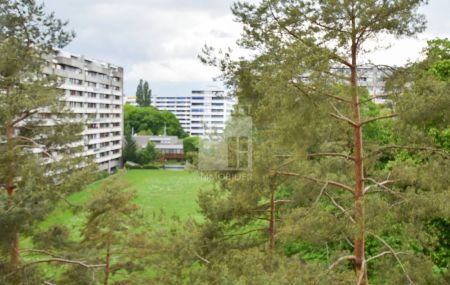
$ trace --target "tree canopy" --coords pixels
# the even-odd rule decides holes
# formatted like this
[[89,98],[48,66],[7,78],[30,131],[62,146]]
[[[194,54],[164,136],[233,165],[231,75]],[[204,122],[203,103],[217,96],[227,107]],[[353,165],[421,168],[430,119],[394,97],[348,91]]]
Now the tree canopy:
[[128,105],[124,105],[124,121],[126,132],[131,132],[133,128],[135,133],[152,131],[150,132],[154,135],[164,135],[164,129],[166,128],[167,135],[171,135],[181,137],[185,137],[186,135],[178,120],[174,114],[168,111],[160,111],[153,107],[136,107]]

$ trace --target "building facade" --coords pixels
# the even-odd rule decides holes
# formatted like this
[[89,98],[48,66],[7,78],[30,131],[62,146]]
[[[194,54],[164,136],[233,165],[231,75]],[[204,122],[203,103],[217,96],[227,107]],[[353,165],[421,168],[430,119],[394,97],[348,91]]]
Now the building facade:
[[152,105],[161,110],[166,110],[172,112],[177,118],[186,133],[193,136],[207,137],[215,134],[219,134],[223,133],[227,122],[231,117],[232,112],[236,103],[235,99],[226,95],[224,91],[216,90],[193,90],[189,96],[184,95],[176,96],[163,96],[153,95]]
[[155,149],[163,155],[166,160],[184,160],[183,143],[178,137],[174,136],[142,136],[136,135],[132,137],[135,141],[138,148],[142,149],[146,147],[149,142],[151,142],[155,145]]
[[86,127],[83,133],[83,141],[79,143],[85,147],[82,155],[93,157],[101,171],[112,172],[121,167],[123,124],[123,106],[124,102],[123,87],[123,68],[117,66],[61,51],[56,51],[47,57],[47,65],[44,69],[44,73],[56,75],[62,79],[63,83],[60,88],[65,92],[63,99],[71,110],[75,113],[77,118],[86,122]]
[[[387,67],[373,66],[362,66],[357,68],[358,76],[358,85],[362,87],[366,87],[370,96],[373,98],[374,102],[378,103],[382,103],[385,101],[384,94],[385,83],[385,79],[392,74],[392,69]],[[339,73],[344,74],[350,76],[350,69],[348,68],[341,67],[333,69]]]
[[126,96],[126,101],[125,99],[126,104],[133,106],[138,106],[137,100],[136,96]]

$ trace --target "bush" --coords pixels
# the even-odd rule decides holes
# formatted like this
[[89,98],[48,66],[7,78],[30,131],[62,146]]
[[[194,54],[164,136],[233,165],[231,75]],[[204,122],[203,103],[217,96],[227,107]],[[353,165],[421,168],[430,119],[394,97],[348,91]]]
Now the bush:
[[109,175],[110,174],[106,171],[100,171],[98,172],[97,172],[95,177],[95,181],[98,181],[108,177]]

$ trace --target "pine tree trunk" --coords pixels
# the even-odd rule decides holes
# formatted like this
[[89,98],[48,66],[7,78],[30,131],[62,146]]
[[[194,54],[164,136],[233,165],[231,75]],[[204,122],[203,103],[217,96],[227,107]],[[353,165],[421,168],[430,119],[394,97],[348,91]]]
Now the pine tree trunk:
[[[357,70],[357,43],[355,37],[353,37],[352,42],[351,86],[352,98],[352,118],[355,125],[353,128],[354,138],[354,167],[355,189],[354,197],[355,209],[355,218],[357,229],[354,243],[355,267],[356,274],[358,278],[363,274],[362,281],[357,285],[368,285],[367,272],[367,268],[363,265],[365,261],[365,224],[364,201],[364,181],[363,158],[363,145],[359,98],[358,93]],[[354,28],[355,20],[353,16],[352,22]]]
[[275,241],[276,227],[276,220],[275,222],[276,217],[275,213],[276,209],[275,200],[275,192],[272,188],[271,191],[271,202],[270,200],[271,207],[270,212],[269,229],[270,241],[269,248],[272,252],[274,250],[275,246]]
[[108,238],[106,251],[105,264],[105,275],[103,285],[108,285],[109,281],[110,269],[111,249],[111,239],[109,236]]

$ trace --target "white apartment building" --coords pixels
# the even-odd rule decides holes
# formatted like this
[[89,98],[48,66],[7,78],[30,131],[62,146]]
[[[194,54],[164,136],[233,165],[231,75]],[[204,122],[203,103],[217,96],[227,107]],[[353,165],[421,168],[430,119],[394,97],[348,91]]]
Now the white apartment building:
[[78,118],[86,122],[86,127],[83,133],[83,141],[79,143],[84,145],[84,151],[82,155],[93,157],[101,171],[114,171],[121,166],[123,126],[123,105],[124,101],[123,88],[123,68],[77,55],[57,50],[46,58],[48,62],[43,73],[58,75],[64,82],[61,87],[66,94],[63,99]]
[[136,96],[126,96],[126,104],[133,106],[138,106],[137,100]]
[[[384,92],[385,82],[385,78],[392,74],[392,70],[386,67],[370,66],[363,66],[357,68],[358,76],[358,85],[367,88],[369,95],[374,98],[374,102],[378,103],[382,103],[386,100],[383,98]],[[347,68],[341,67],[343,68],[334,68],[334,70],[347,75],[350,75],[350,70]]]
[[231,117],[232,112],[236,102],[235,98],[226,95],[224,91],[211,89],[209,90],[193,90],[189,96],[184,95],[176,96],[153,95],[152,105],[161,110],[166,110],[172,112],[177,118],[186,133],[193,136],[207,137],[211,135],[223,133],[227,122]]

